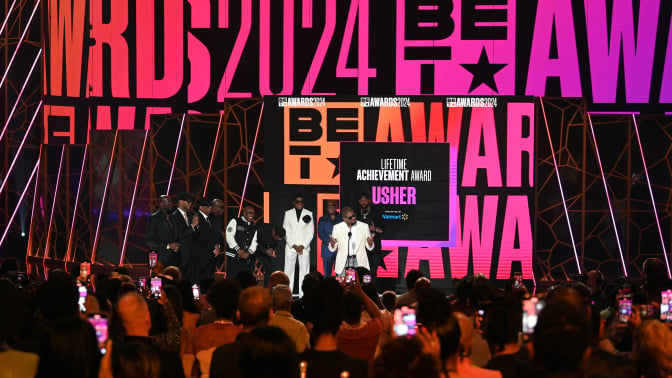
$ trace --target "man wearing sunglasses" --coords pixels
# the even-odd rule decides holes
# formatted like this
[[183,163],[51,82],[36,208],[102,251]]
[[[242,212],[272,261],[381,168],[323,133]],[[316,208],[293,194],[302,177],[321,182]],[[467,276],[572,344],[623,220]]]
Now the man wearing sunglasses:
[[293,196],[292,202],[294,207],[286,211],[284,215],[283,226],[286,232],[285,263],[285,272],[288,276],[290,281],[289,288],[293,292],[294,284],[295,266],[298,259],[299,265],[299,295],[303,297],[302,285],[304,277],[309,272],[310,264],[310,245],[315,233],[314,217],[311,211],[304,208],[304,200],[302,195],[297,194]]
[[344,207],[341,213],[345,222],[334,225],[332,233],[330,237],[329,250],[333,252],[337,252],[335,266],[335,271],[339,276],[343,275],[346,268],[364,267],[370,269],[367,252],[373,250],[374,246],[374,238],[371,234],[368,224],[358,221],[353,209],[349,207]]

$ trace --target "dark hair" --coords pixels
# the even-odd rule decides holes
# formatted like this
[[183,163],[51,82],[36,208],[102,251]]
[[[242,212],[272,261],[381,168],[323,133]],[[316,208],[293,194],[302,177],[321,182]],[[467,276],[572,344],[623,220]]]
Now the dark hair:
[[499,352],[503,350],[506,344],[516,343],[522,327],[522,309],[521,304],[512,293],[508,293],[500,291],[493,297],[492,303],[488,308],[482,326],[484,333],[483,335],[487,342],[491,352]]
[[245,270],[240,270],[237,274],[235,278],[236,280],[241,286],[244,289],[255,286],[258,284],[257,280],[255,276],[251,271],[247,270],[243,269]]
[[8,279],[0,278],[0,303],[2,304],[0,307],[0,344],[11,339],[19,328],[21,324],[24,306],[24,301],[16,287]]
[[308,293],[315,287],[324,279],[324,275],[318,271],[312,271],[305,275],[302,283],[301,288],[304,294],[304,296]]
[[159,358],[155,351],[146,342],[140,342],[124,340],[125,341],[115,341],[112,348],[112,372],[114,377],[135,378],[158,378],[161,373],[161,366]]
[[207,300],[215,310],[217,317],[222,318],[232,319],[235,315],[238,306],[238,302],[241,291],[240,285],[236,281],[229,279],[223,279],[215,282],[211,285],[207,293]]
[[176,286],[172,285],[161,285],[169,301],[172,306],[176,316],[182,326],[183,323],[183,299],[181,294],[179,290]]
[[123,266],[119,266],[115,268],[114,271],[123,275],[126,275],[130,276],[130,269],[127,267]]
[[432,287],[422,291],[422,294],[418,297],[417,321],[422,324],[430,331],[436,331],[441,345],[441,359],[443,363],[451,356],[456,354],[459,350],[461,334],[458,322],[453,315],[453,310],[449,300],[446,297],[444,293]]
[[590,327],[586,313],[578,308],[573,304],[565,301],[549,300],[539,315],[534,332],[534,358],[545,366],[549,371],[564,372],[571,372],[576,370],[582,361],[583,356],[591,341]]
[[279,238],[284,238],[286,234],[286,232],[284,228],[280,226],[274,226],[273,228],[275,231],[276,236],[281,237]]
[[98,376],[100,361],[100,353],[98,349],[98,344],[94,329],[88,322],[74,316],[69,318],[63,318],[54,322],[51,326],[48,333],[41,343],[39,362],[36,377],[51,377],[94,378]]
[[376,285],[372,282],[370,283],[361,285],[363,291],[376,305],[380,310],[384,309],[377,291]]
[[323,280],[315,287],[307,298],[306,307],[308,319],[313,325],[312,331],[315,336],[326,335],[326,334],[335,335],[338,331],[343,320],[343,315],[340,304],[343,291],[338,281],[333,277],[328,277]]
[[189,282],[185,280],[177,281],[177,287],[179,290],[182,297],[183,310],[192,313],[200,313],[196,305],[196,302],[193,296],[192,288]]
[[438,378],[440,373],[432,356],[423,352],[421,342],[416,338],[412,338],[399,337],[391,340],[382,346],[380,353],[376,358],[371,367],[370,377],[375,378],[404,378],[411,377]]
[[76,315],[78,311],[78,301],[79,293],[74,279],[62,270],[55,270],[50,273],[49,279],[41,288],[39,292],[39,303],[41,311],[47,321],[53,321],[63,317],[70,317]]
[[279,328],[271,326],[262,326],[256,328],[247,334],[247,336],[241,339],[240,346],[240,352],[239,367],[242,378],[294,378],[298,376],[299,362],[295,344],[284,331]]
[[393,291],[385,291],[382,295],[382,303],[385,309],[389,311],[393,311],[395,304],[397,296],[395,292]]
[[299,194],[294,194],[292,197],[292,202],[293,202],[298,198],[303,198],[303,195]]
[[348,321],[353,321],[361,318],[362,308],[363,304],[360,298],[355,294],[352,291],[348,290],[343,295],[341,299],[341,304],[345,320]]
[[416,269],[412,269],[407,273],[405,278],[406,280],[406,285],[409,291],[414,289],[416,280],[421,277],[425,277],[424,273],[419,270]]

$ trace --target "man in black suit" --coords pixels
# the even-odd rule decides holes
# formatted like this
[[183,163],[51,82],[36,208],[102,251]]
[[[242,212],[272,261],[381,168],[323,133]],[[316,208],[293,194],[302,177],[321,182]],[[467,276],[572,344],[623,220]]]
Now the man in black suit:
[[170,213],[172,209],[172,203],[170,197],[166,195],[159,196],[159,209],[150,216],[147,229],[146,238],[146,242],[150,249],[157,252],[159,260],[164,267],[172,265],[178,265],[180,257],[178,253],[180,245],[177,241],[177,232],[174,221]]
[[199,218],[198,223],[198,227],[194,230],[192,247],[190,255],[191,277],[195,283],[205,276],[213,276],[215,268],[215,256],[220,253],[221,236],[219,232],[212,223],[210,217],[212,206],[211,200],[206,198],[202,198],[197,201],[198,207],[195,217]]
[[189,193],[183,192],[178,195],[178,205],[176,210],[172,214],[177,231],[177,240],[180,244],[180,256],[181,254],[180,268],[183,277],[187,279],[191,277],[191,273],[189,270],[191,267],[190,263],[191,257],[191,250],[193,242],[193,234],[199,224],[199,218],[190,213],[193,201],[193,197]]
[[261,264],[264,275],[264,287],[268,286],[270,276],[274,271],[284,271],[284,239],[286,232],[282,227],[266,223],[257,226],[258,233],[257,236],[257,251],[256,255]]

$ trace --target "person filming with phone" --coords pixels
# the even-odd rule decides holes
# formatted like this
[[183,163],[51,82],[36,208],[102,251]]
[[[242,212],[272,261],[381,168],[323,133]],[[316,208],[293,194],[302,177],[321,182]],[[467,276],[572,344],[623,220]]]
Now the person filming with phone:
[[334,225],[331,236],[330,234],[329,250],[337,253],[335,265],[335,273],[340,276],[344,275],[345,268],[349,268],[364,267],[369,269],[369,264],[367,252],[373,250],[374,246],[374,238],[371,234],[369,227],[365,223],[358,221],[353,209],[349,207],[344,207],[341,213],[345,222]]

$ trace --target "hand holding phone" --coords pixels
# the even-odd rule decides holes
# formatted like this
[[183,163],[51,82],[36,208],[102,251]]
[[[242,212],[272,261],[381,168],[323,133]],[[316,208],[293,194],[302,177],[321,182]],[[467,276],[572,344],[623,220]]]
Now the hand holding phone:
[[622,323],[628,323],[632,314],[632,300],[628,298],[623,298],[619,300],[619,322]]
[[101,354],[106,354],[106,350],[105,347],[107,342],[108,336],[108,319],[102,314],[92,314],[86,319],[93,327],[95,331],[99,347]]
[[154,268],[156,265],[158,257],[157,253],[154,251],[150,251],[149,254],[149,260],[148,265],[149,263],[149,268]]
[[531,298],[523,301],[523,319],[522,330],[525,335],[530,335],[534,333],[534,329],[536,325],[538,318],[539,314],[544,307],[546,302],[539,300],[536,296]]
[[672,299],[672,290],[666,290],[661,292],[660,318],[661,321],[666,322],[672,322],[672,317],[670,313],[670,299]]
[[194,299],[194,300],[199,301],[200,299],[200,288],[198,283],[192,285],[192,292]]
[[412,336],[416,334],[416,318],[415,309],[404,306],[400,309],[396,309],[394,313],[394,331],[397,336]]
[[362,282],[365,284],[370,284],[371,282],[371,275],[367,274],[363,276]]
[[81,284],[82,283],[78,283],[78,290],[79,294],[78,303],[81,314],[86,312],[86,308],[85,304],[87,299],[88,294],[88,290],[86,286]]
[[160,277],[152,277],[150,281],[150,298],[155,299],[160,299],[161,297],[162,282]]
[[356,280],[356,272],[354,268],[347,268],[345,272],[345,285],[347,286],[353,286]]

